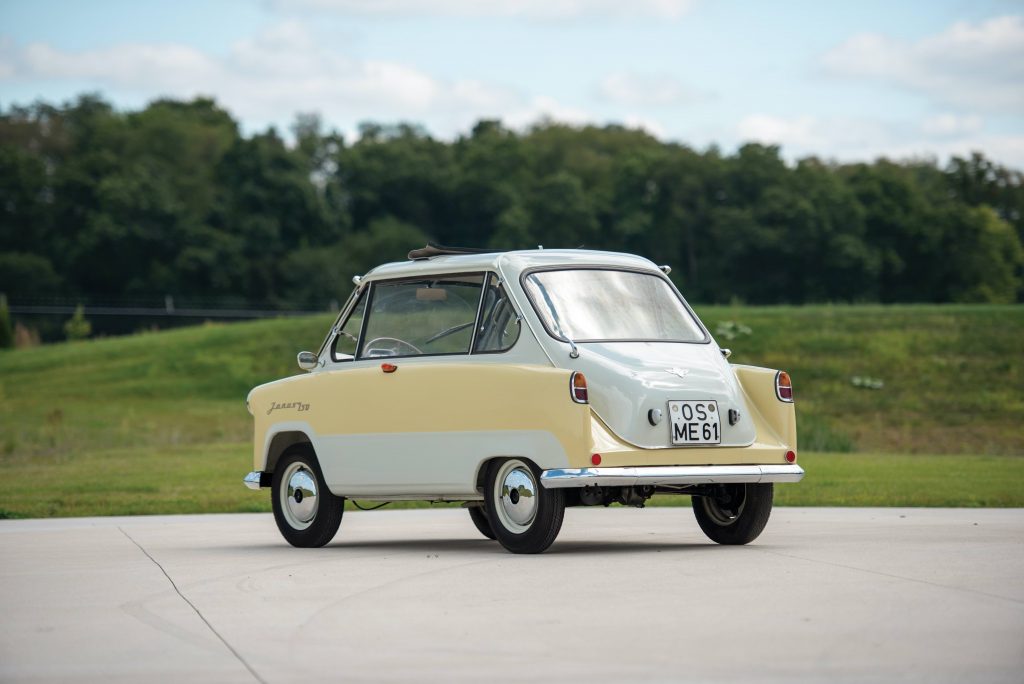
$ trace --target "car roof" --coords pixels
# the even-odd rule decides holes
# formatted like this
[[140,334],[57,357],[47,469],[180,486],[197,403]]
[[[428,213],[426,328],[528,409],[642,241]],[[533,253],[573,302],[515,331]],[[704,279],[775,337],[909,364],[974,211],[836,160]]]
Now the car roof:
[[516,276],[523,271],[534,268],[601,266],[647,270],[658,270],[657,266],[647,259],[632,254],[578,249],[535,249],[491,253],[446,255],[401,262],[386,263],[373,269],[362,278],[367,281],[411,277],[443,273],[460,273],[486,271],[501,271],[510,276]]

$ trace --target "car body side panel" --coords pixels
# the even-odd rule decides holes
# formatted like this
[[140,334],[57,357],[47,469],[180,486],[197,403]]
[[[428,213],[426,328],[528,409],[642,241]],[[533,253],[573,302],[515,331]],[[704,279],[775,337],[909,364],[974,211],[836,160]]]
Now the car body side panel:
[[478,470],[486,459],[495,456],[523,456],[537,463],[569,463],[564,447],[552,432],[543,430],[482,430],[464,431],[391,432],[329,435],[320,439],[324,477],[331,491],[340,496],[368,498],[391,497],[426,499],[474,500],[484,498],[476,488]]
[[378,495],[467,496],[476,494],[476,476],[480,462],[495,456],[527,457],[543,469],[568,467],[569,454],[586,449],[590,442],[590,407],[572,402],[569,392],[570,371],[540,366],[485,363],[422,363],[395,359],[387,361],[399,367],[394,373],[383,373],[380,362],[354,364],[341,370],[327,370],[261,386],[250,395],[250,407],[256,419],[255,469],[265,469],[266,449],[280,423],[306,422],[313,433],[311,437],[329,487],[338,495]]

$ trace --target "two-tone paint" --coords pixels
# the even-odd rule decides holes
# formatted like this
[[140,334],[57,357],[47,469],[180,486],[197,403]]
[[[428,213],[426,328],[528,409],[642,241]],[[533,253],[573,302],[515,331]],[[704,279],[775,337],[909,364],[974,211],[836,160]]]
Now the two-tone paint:
[[[696,343],[637,342],[575,343],[549,335],[532,306],[519,278],[534,269],[587,267],[629,269],[668,279],[653,263],[635,256],[576,250],[537,250],[496,254],[451,256],[384,265],[358,280],[360,292],[375,282],[445,274],[494,273],[501,281],[520,318],[519,340],[508,352],[338,361],[330,357],[332,338],[356,302],[353,296],[317,354],[318,363],[307,373],[256,387],[246,400],[255,420],[254,471],[246,481],[251,487],[266,485],[280,455],[293,444],[308,443],[314,448],[328,487],[335,495],[368,499],[481,500],[482,469],[491,458],[516,457],[534,462],[543,472],[542,483],[549,487],[621,483],[678,484],[682,483],[798,481],[804,472],[785,458],[797,448],[794,406],[776,396],[776,370],[730,365],[710,335]],[[647,420],[649,409],[665,409],[669,399],[716,399],[723,412],[733,408],[740,419],[733,425],[722,419],[722,446],[672,446],[667,421],[656,425]],[[576,370],[584,372],[589,382],[590,405],[571,401],[568,378]],[[600,454],[601,467],[594,467],[593,454]],[[384,373],[383,363],[397,367]]]

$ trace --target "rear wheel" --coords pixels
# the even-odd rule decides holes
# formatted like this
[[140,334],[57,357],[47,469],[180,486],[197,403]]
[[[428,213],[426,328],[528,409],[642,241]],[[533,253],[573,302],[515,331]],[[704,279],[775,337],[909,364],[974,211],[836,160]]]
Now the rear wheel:
[[481,506],[475,506],[468,509],[472,522],[481,534],[492,541],[496,538],[491,526],[485,509]]
[[282,535],[292,546],[309,548],[325,546],[334,537],[340,525],[344,509],[344,498],[333,495],[327,488],[315,454],[310,448],[296,447],[285,453],[275,469],[272,487],[272,502],[275,521]]
[[547,489],[539,485],[539,472],[534,466],[520,459],[511,458],[492,462],[489,467],[485,492],[487,516],[496,538],[506,549],[514,553],[539,553],[547,549],[556,538],[562,524],[565,506],[565,495],[562,489]]
[[773,499],[773,483],[763,483],[761,484],[728,484],[716,485],[707,496],[692,496],[692,506],[699,526],[710,539],[720,544],[740,545],[749,543],[758,537],[766,525],[771,512]]

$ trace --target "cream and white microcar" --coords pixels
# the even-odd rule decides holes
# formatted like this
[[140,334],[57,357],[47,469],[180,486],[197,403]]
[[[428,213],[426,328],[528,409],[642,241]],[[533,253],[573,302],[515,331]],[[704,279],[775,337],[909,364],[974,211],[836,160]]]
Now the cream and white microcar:
[[799,482],[804,472],[796,463],[796,430],[792,383],[784,371],[728,364],[729,350],[720,349],[666,274],[669,269],[633,255],[580,250],[537,250],[486,253],[434,246],[410,252],[409,261],[382,265],[361,278],[318,353],[300,352],[298,362],[308,373],[255,387],[246,400],[255,420],[254,471],[243,479],[251,489],[270,488],[275,521],[286,540],[297,547],[318,547],[330,542],[339,527],[346,499],[381,501],[419,500],[464,502],[478,531],[515,553],[538,553],[549,547],[558,535],[566,507],[620,504],[640,506],[654,494],[689,494],[699,527],[716,543],[745,545],[761,533],[771,512],[774,482]]

